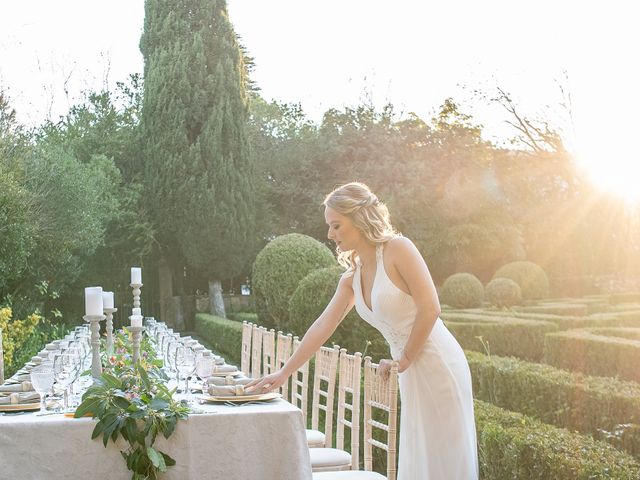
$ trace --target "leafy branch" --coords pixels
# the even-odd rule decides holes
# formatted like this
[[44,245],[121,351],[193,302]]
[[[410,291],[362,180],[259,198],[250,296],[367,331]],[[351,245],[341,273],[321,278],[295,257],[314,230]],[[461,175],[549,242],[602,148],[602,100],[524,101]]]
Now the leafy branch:
[[105,371],[92,387],[87,390],[82,398],[82,402],[75,412],[75,418],[89,415],[99,420],[92,433],[92,440],[102,436],[103,443],[106,448],[110,438],[114,444],[120,436],[128,443],[128,448],[120,452],[126,462],[127,467],[132,473],[132,480],[157,479],[159,474],[167,471],[168,467],[175,465],[175,460],[167,454],[153,447],[157,436],[161,435],[168,439],[175,430],[178,420],[187,418],[189,407],[173,399],[174,390],[169,390],[166,385],[166,375],[154,365],[142,366],[126,365],[115,369],[113,373]]

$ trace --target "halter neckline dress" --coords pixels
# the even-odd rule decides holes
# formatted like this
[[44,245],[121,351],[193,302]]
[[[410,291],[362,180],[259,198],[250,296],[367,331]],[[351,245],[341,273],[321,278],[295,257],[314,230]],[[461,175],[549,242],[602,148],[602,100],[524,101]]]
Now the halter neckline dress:
[[[401,406],[398,480],[478,480],[478,464],[471,377],[467,360],[461,347],[439,318],[438,318],[420,353],[405,372],[399,374]],[[356,262],[353,283],[356,310],[363,319],[379,331],[390,345],[391,354],[394,359],[400,358],[414,323],[417,310],[413,298],[395,285],[388,276],[384,267],[384,245],[378,245],[376,249],[376,270],[371,293],[371,309],[365,304],[362,291],[360,262]]]

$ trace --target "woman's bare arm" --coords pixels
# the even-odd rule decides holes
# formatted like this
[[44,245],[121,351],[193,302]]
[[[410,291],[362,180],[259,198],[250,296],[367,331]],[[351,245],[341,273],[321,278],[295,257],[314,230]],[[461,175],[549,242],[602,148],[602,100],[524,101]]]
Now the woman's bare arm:
[[306,332],[299,347],[283,366],[280,370],[264,377],[254,380],[248,384],[247,388],[265,391],[278,388],[285,383],[288,377],[305,363],[330,337],[353,306],[354,300],[352,285],[352,276],[343,275],[331,300],[323,312]]

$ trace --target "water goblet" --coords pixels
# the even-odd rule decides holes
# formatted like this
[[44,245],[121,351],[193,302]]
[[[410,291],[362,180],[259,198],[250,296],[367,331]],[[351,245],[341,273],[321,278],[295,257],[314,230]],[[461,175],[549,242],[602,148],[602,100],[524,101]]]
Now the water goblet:
[[40,396],[40,409],[39,413],[42,414],[46,413],[45,396],[47,391],[48,391],[52,388],[54,381],[54,369],[53,364],[46,362],[33,368],[30,373],[31,382],[34,389]]

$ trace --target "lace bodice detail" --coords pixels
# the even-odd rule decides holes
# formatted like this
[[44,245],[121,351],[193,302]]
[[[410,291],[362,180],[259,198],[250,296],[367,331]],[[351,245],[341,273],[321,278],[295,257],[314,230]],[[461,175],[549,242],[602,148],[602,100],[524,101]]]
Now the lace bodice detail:
[[371,309],[368,308],[364,301],[361,282],[361,265],[359,259],[356,263],[353,281],[353,287],[355,298],[355,307],[359,315],[383,335],[391,347],[391,353],[394,359],[399,358],[409,336],[415,320],[416,312],[416,306],[413,298],[395,285],[388,276],[385,270],[383,261],[384,245],[378,245],[376,249],[376,270],[371,293]]

